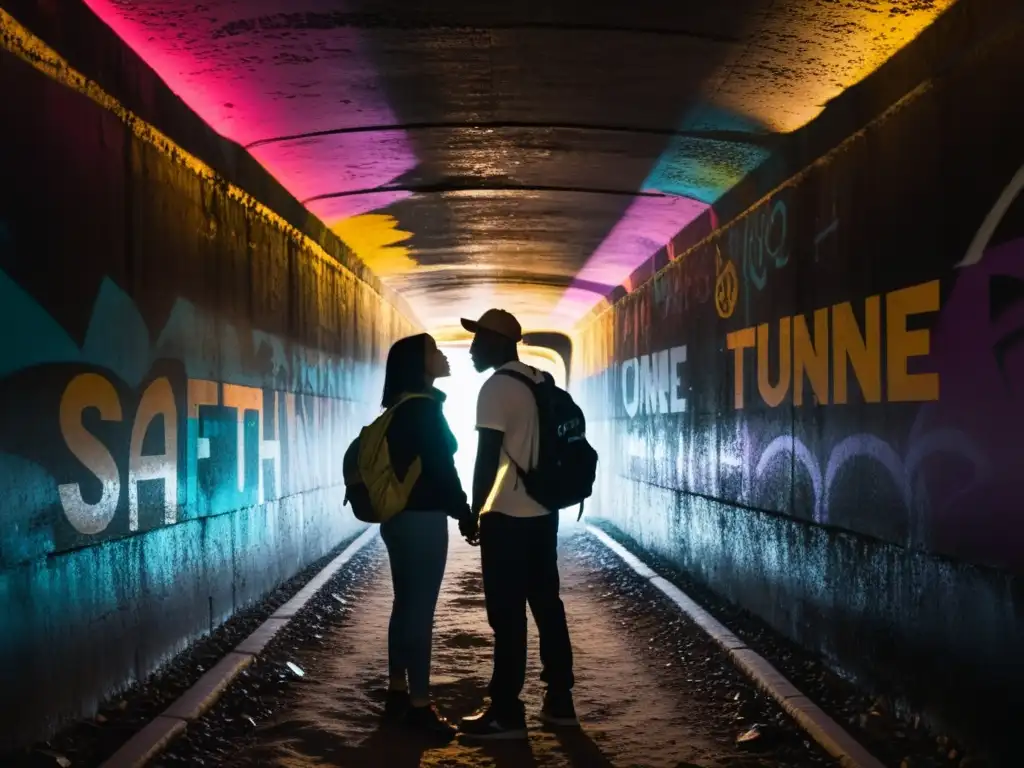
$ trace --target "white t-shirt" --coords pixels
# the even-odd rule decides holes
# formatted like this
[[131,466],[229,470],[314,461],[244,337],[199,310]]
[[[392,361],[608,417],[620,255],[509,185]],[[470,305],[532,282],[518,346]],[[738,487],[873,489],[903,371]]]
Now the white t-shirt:
[[[483,384],[478,397],[476,425],[478,429],[493,429],[504,433],[503,449],[494,486],[481,512],[495,511],[514,517],[535,517],[551,513],[528,496],[516,470],[516,464],[526,471],[536,466],[539,449],[539,431],[537,407],[533,394],[525,383],[513,377],[495,373]],[[518,361],[511,361],[497,370],[510,370],[522,373],[539,382],[543,380],[543,374]]]

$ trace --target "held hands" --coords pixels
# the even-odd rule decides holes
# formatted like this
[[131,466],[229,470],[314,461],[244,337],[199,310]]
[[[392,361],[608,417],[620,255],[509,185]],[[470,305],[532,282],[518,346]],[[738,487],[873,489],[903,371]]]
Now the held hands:
[[479,546],[479,514],[471,511],[467,505],[466,513],[459,519],[459,530],[469,544],[475,546]]

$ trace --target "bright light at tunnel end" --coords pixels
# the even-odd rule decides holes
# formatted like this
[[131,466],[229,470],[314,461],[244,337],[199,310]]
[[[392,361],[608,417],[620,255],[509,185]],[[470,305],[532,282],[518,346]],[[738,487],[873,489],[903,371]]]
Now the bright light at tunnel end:
[[[470,358],[468,342],[440,343],[442,350],[448,358],[451,370],[451,376],[435,381],[435,386],[447,396],[444,408],[446,418],[458,444],[455,460],[460,479],[467,495],[471,495],[473,475],[477,445],[476,420],[476,404],[481,386],[494,373],[490,371],[482,373],[476,371]],[[550,350],[534,350],[523,344],[520,349],[520,360],[527,364],[552,373],[560,387],[565,385],[564,366],[554,361],[561,357]],[[559,513],[562,524],[575,523],[578,515],[578,508],[570,508]]]

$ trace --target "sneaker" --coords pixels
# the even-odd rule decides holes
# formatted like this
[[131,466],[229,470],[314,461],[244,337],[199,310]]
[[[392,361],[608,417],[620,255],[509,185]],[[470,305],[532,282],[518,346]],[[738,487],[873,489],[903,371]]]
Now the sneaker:
[[540,719],[549,725],[565,727],[578,727],[580,723],[575,710],[571,694],[553,694],[549,692],[545,694],[543,705],[540,714]]
[[398,721],[403,717],[410,706],[410,698],[407,690],[388,690],[386,694],[384,706],[384,718],[389,721]]
[[459,734],[471,739],[527,739],[527,731],[525,715],[522,709],[517,712],[499,711],[492,705],[480,709],[472,715],[463,718],[459,726]]
[[408,726],[427,733],[431,735],[449,739],[454,738],[457,728],[439,712],[434,705],[430,704],[426,706],[410,706],[406,712],[405,721]]

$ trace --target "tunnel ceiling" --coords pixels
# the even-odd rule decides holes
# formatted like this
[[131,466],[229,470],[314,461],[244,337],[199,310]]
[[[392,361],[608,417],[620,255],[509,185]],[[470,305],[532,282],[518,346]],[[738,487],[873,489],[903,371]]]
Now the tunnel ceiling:
[[497,304],[517,313],[527,329],[569,329],[591,306],[769,155],[774,139],[811,121],[830,99],[871,72],[916,35],[954,0],[636,0],[605,5],[579,0],[350,0],[144,0],[84,0],[216,131],[241,144],[388,283],[405,295],[425,325],[439,331],[457,326],[457,318]]

